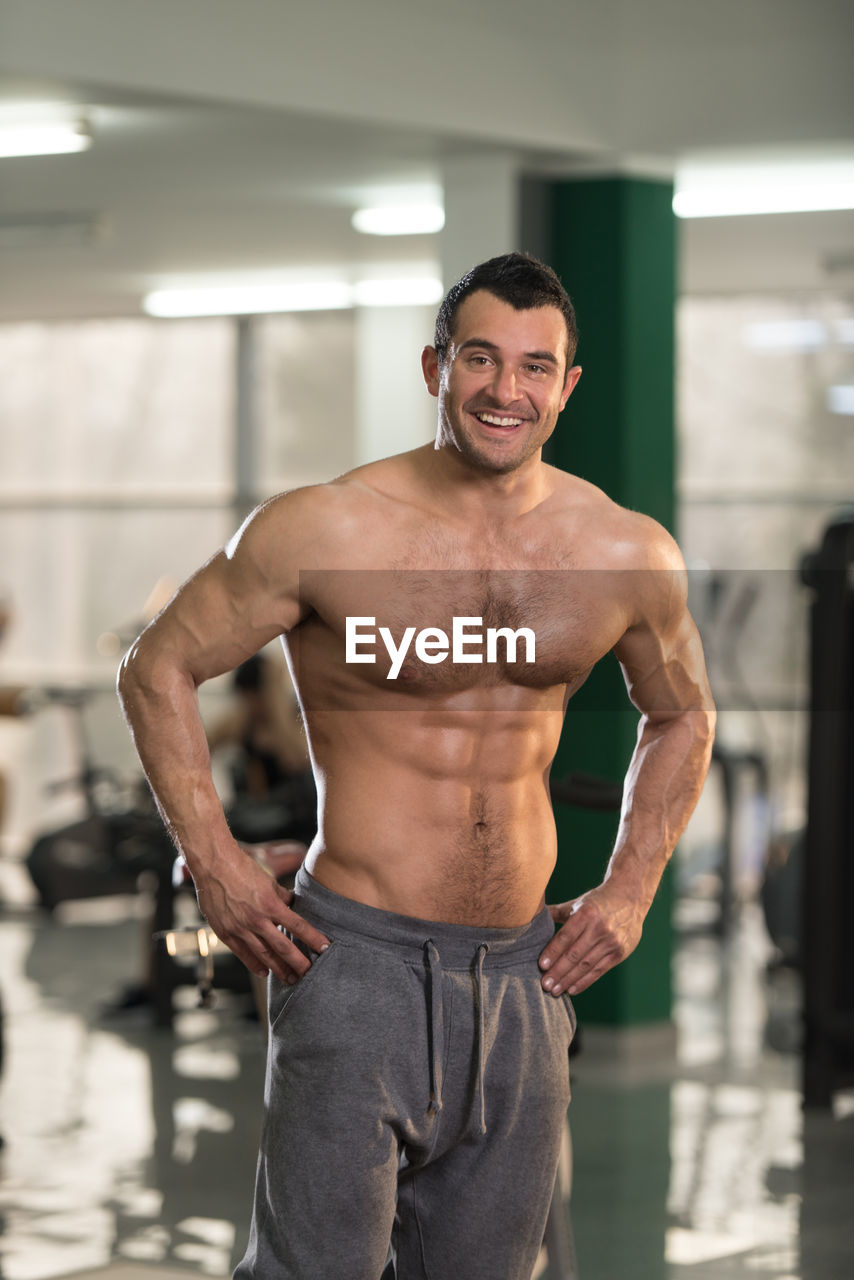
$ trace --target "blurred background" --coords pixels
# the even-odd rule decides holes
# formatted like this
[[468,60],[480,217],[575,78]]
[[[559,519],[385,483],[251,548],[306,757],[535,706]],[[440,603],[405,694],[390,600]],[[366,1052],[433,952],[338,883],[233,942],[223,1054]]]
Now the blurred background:
[[[171,867],[113,692],[117,662],[139,629],[263,498],[430,440],[435,416],[418,368],[442,291],[478,260],[518,247],[555,265],[578,306],[584,379],[564,416],[555,460],[669,524],[683,548],[721,716],[715,764],[650,929],[649,958],[580,1014],[571,1213],[578,1258],[540,1274],[594,1277],[846,1276],[854,1253],[841,1197],[852,1194],[854,951],[844,935],[852,887],[852,506],[854,498],[854,15],[847,0],[678,3],[674,0],[449,4],[212,2],[0,0],[0,989],[5,1035],[0,1276],[29,1280],[112,1266],[226,1274],[244,1247],[260,1110],[263,1039],[248,986],[229,970],[215,1008],[195,1008],[196,965],[150,945],[151,930],[195,925],[190,896],[172,888]],[[202,692],[203,715],[217,738],[216,779],[244,838],[310,839],[303,760],[280,744],[293,705],[258,705],[285,672],[270,652],[265,675],[215,681]],[[578,772],[619,779],[621,762],[593,744],[562,759],[577,787],[558,805],[562,848],[590,832],[592,869],[613,829],[613,813],[591,819]],[[249,740],[277,764],[258,792],[245,765]],[[818,786],[831,827],[809,833],[811,769],[814,813]],[[606,462],[581,446],[599,439]]]

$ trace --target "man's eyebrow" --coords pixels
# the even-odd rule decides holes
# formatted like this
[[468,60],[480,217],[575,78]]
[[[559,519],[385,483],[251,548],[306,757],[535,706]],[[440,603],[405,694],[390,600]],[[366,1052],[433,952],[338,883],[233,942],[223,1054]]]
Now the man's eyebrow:
[[[500,349],[498,345],[486,339],[473,337],[460,344],[458,350],[462,351],[471,348],[478,348],[496,352]],[[525,359],[550,363],[557,367],[560,362],[554,354],[546,350],[525,352]]]
[[458,350],[465,350],[471,348],[482,348],[493,351],[499,351],[498,345],[483,338],[474,337],[465,341],[459,346]]

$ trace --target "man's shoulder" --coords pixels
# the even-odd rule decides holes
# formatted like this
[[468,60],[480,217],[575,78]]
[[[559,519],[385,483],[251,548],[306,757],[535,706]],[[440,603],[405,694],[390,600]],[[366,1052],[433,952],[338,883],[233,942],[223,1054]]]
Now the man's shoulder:
[[359,467],[332,480],[300,487],[280,493],[260,505],[248,518],[232,540],[231,547],[263,552],[268,549],[277,553],[285,546],[308,566],[316,562],[327,567],[346,566],[390,515],[389,508],[399,501],[404,468],[393,458]]
[[618,569],[653,569],[672,570],[684,567],[676,541],[659,522],[644,513],[622,506],[592,483],[568,473],[559,473],[555,485],[555,513],[558,521],[575,532],[574,542],[579,543],[580,559],[594,567]]
[[377,502],[385,500],[405,500],[417,483],[426,450],[422,447],[359,465],[330,482],[329,486],[348,494],[353,502]]
[[346,520],[349,516],[361,523],[375,514],[377,508],[389,506],[406,500],[411,483],[412,467],[409,454],[401,454],[358,466],[328,481],[305,487],[280,496],[283,502],[307,518],[325,520],[331,516]]
[[551,499],[550,506],[559,515],[582,510],[598,519],[606,517],[609,511],[617,506],[602,489],[579,476],[544,462],[542,466],[547,478],[548,490]]
[[663,525],[644,513],[615,505],[616,509],[613,527],[615,536],[611,548],[615,568],[670,572],[684,571],[684,562],[676,541]]

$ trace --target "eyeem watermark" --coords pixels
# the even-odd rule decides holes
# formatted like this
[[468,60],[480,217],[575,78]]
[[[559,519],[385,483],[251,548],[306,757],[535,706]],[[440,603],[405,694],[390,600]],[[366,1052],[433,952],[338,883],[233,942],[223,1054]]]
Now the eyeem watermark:
[[[488,627],[484,635],[481,617],[456,617],[452,619],[451,637],[442,628],[428,627],[417,632],[414,626],[406,627],[400,642],[396,644],[389,628],[380,626],[378,633],[391,660],[387,679],[396,679],[413,642],[415,655],[424,663],[439,664],[450,656],[452,663],[498,663],[498,639],[504,640],[505,661],[515,663],[519,639],[524,640],[525,663],[535,662],[536,637],[533,630],[524,626],[516,630],[507,627]],[[345,662],[350,663],[376,663],[376,653],[359,651],[377,644],[377,632],[367,628],[374,628],[377,620],[371,616],[347,616],[345,632]]]

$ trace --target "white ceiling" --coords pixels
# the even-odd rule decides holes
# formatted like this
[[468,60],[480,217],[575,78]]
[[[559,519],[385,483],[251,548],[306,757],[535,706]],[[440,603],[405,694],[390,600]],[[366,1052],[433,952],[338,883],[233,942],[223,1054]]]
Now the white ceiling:
[[[373,0],[352,6],[316,0],[310,9],[273,0],[150,0],[144,5],[116,5],[108,0],[0,0],[0,99],[76,101],[91,119],[95,144],[81,155],[0,159],[0,320],[137,313],[147,290],[205,274],[427,269],[440,254],[436,237],[364,238],[350,228],[351,211],[386,185],[440,185],[447,157],[511,149],[521,170],[573,173],[583,164],[664,173],[681,158],[710,149],[854,150],[850,0],[753,0],[751,5],[722,0],[715,6],[664,0],[628,1],[529,0],[523,12],[508,0],[473,0],[462,6],[439,0],[424,9]],[[854,213],[715,220],[681,224],[683,290],[854,288]]]
[[[438,185],[441,143],[426,133],[317,118],[272,110],[188,102],[162,96],[96,94],[66,84],[45,86],[52,100],[79,100],[91,122],[94,139],[91,151],[73,155],[0,160],[0,317],[138,313],[140,298],[147,290],[206,272],[241,273],[324,269],[435,260],[434,237],[379,238],[362,236],[350,228],[350,215],[365,195],[390,183]],[[20,99],[32,86],[5,82],[3,97]]]

